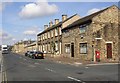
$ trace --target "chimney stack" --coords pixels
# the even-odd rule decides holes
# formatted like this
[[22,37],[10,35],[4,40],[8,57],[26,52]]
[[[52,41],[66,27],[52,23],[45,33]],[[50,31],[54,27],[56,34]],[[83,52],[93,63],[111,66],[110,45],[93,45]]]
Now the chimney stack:
[[51,20],[49,23],[49,27],[52,27],[53,23]]
[[67,19],[67,15],[62,15],[62,21],[66,20]]
[[44,26],[45,31],[48,27],[48,25],[44,25]]
[[55,19],[55,24],[58,24],[59,23],[59,19]]

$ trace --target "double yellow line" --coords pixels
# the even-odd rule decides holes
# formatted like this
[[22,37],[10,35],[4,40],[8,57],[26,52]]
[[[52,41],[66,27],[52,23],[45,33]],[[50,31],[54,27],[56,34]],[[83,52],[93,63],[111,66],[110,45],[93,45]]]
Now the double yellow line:
[[8,82],[6,72],[2,72],[2,83],[8,83],[7,80]]

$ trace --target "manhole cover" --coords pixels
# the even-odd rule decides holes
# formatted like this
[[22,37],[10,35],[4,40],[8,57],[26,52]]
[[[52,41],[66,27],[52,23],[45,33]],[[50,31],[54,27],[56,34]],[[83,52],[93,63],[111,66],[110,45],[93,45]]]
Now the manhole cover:
[[83,72],[77,72],[77,74],[83,74]]

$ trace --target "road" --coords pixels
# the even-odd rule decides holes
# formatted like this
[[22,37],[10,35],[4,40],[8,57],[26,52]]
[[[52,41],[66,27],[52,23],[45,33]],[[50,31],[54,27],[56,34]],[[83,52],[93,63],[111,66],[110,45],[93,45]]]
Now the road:
[[70,81],[77,82],[94,81],[117,81],[118,79],[118,65],[106,65],[92,66],[88,66],[82,65],[77,67],[73,65],[62,64],[55,62],[52,61],[45,58],[46,59],[31,59],[31,58],[16,54],[12,53],[8,53],[10,54],[4,54],[3,57],[3,65],[2,69],[3,79],[1,80],[6,81]]

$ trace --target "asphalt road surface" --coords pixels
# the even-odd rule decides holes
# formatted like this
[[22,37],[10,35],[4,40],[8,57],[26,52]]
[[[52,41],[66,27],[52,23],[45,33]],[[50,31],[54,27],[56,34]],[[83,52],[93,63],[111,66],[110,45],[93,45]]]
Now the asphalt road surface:
[[3,56],[2,79],[4,81],[72,81],[77,82],[94,81],[118,81],[118,65],[106,65],[92,66],[88,66],[82,65],[77,67],[73,65],[62,64],[48,60],[49,59],[32,59],[28,57],[27,57],[12,53],[8,53],[10,54],[4,54]]

